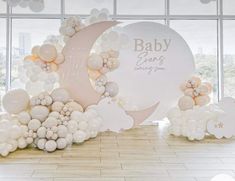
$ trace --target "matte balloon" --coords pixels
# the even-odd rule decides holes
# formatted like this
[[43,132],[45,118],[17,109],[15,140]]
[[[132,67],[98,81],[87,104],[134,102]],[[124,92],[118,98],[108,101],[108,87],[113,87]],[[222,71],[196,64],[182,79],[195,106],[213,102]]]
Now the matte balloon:
[[56,60],[57,55],[57,51],[54,45],[49,44],[45,44],[41,46],[39,50],[39,55],[41,59],[47,62],[50,62],[54,60],[55,58]]
[[3,96],[2,103],[2,104],[4,108],[8,113],[15,114],[19,113],[27,109],[29,104],[29,96],[25,90],[21,89],[17,89],[9,91]]
[[70,97],[70,96],[67,90],[62,88],[58,88],[54,90],[53,91],[51,94],[52,99],[53,97],[53,101],[56,101],[65,103],[69,101]]
[[31,115],[33,119],[37,119],[41,121],[44,121],[47,117],[49,114],[49,109],[47,107],[43,106],[36,106],[32,108],[30,112]]

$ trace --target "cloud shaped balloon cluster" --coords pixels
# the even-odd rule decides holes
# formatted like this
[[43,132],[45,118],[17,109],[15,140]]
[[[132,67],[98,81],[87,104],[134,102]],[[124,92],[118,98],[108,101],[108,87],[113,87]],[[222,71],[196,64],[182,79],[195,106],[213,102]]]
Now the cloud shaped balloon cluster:
[[208,105],[210,106],[205,106],[199,107],[199,106],[192,108],[194,109],[189,109],[185,111],[180,110],[178,107],[173,108],[168,112],[167,117],[168,118],[170,122],[169,133],[175,136],[182,136],[186,137],[190,140],[202,140],[208,133],[207,129],[207,125],[209,121],[217,122],[219,118],[220,114],[224,114],[223,110],[218,107],[214,105]]
[[5,156],[14,151],[18,148],[24,148],[29,145],[33,145],[39,149],[51,152],[55,151],[57,149],[63,149],[72,144],[73,143],[81,143],[90,138],[96,137],[100,129],[102,120],[95,109],[91,107],[84,111],[80,104],[72,100],[68,92],[65,89],[59,88],[52,91],[52,93],[43,92],[36,96],[30,98],[26,91],[19,89],[9,91],[3,98],[3,107],[8,113],[1,117],[0,126],[0,155]]

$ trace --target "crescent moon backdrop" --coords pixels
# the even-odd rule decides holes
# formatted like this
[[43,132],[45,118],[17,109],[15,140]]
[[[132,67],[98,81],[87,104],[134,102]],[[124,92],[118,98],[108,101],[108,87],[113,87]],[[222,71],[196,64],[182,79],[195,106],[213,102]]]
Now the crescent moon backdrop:
[[77,101],[85,108],[90,105],[97,104],[101,98],[101,95],[96,92],[92,86],[89,79],[87,67],[87,60],[93,45],[97,39],[103,32],[109,28],[118,24],[120,22],[114,21],[106,21],[102,22],[96,23],[86,27],[75,34],[66,44],[63,50],[63,54],[65,57],[65,62],[59,67],[60,83],[61,87],[67,89],[70,93],[73,99]]

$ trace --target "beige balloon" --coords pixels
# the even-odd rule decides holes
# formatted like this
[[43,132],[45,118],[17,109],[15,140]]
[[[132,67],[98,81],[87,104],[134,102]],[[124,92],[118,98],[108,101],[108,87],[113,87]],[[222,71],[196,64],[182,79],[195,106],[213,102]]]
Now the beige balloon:
[[[60,86],[68,90],[72,98],[77,101],[85,108],[91,105],[97,104],[101,100],[101,95],[95,91],[90,82],[88,74],[87,63],[88,58],[91,50],[94,43],[97,39],[103,32],[109,28],[118,24],[120,22],[114,21],[106,21],[93,24],[84,28],[75,34],[66,44],[63,50],[63,54],[65,58],[64,63],[60,65],[59,69],[60,81]],[[134,120],[136,125],[142,122],[149,116],[153,113],[156,108],[158,104],[154,105],[141,111],[126,111],[127,114],[131,116]]]

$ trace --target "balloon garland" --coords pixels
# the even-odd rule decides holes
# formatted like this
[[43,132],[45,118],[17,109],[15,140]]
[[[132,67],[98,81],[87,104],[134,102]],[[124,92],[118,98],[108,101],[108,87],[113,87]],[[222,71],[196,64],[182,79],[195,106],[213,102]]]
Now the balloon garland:
[[[19,80],[25,85],[25,89],[16,89],[8,91],[3,97],[2,104],[6,112],[0,115],[0,155],[5,156],[14,151],[18,148],[22,149],[31,146],[51,153],[57,149],[63,149],[69,146],[73,143],[81,143],[91,138],[96,137],[100,129],[102,123],[102,119],[98,114],[95,108],[89,107],[84,110],[82,106],[77,102],[72,100],[67,90],[59,87],[59,77],[57,71],[59,67],[64,61],[64,57],[61,52],[64,44],[59,36],[51,36],[41,45],[37,45],[32,48],[31,55],[26,56],[18,69],[20,73]],[[97,54],[99,53],[92,53],[89,59],[89,65],[90,71],[97,70],[97,66],[94,70],[94,65],[99,66],[103,73],[94,79],[96,90],[105,96],[109,96],[114,97],[118,92],[118,86],[113,82],[109,82],[104,74],[118,67],[118,51],[111,50]],[[64,42],[68,41],[74,34],[82,29],[85,25],[79,17],[71,17],[65,20],[60,29],[61,36],[63,36]],[[104,9],[100,11],[94,9],[86,22],[88,24],[108,19],[107,10]],[[100,62],[96,62],[98,57]],[[102,93],[99,91],[103,89]]]

